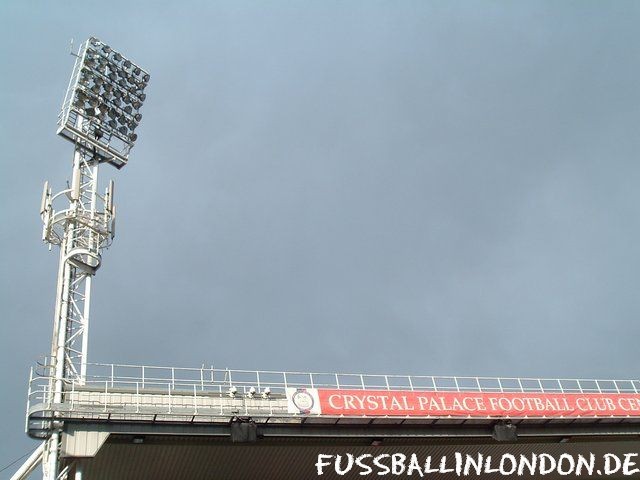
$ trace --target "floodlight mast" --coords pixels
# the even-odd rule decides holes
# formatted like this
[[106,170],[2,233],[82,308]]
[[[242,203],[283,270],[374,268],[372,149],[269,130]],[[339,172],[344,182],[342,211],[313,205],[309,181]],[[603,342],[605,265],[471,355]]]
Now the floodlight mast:
[[[100,163],[108,163],[119,169],[127,163],[129,154],[138,136],[134,132],[141,119],[140,109],[146,97],[144,90],[149,80],[148,73],[96,38],[91,37],[80,46],[58,121],[57,133],[74,144],[73,169],[69,187],[54,195],[47,181],[44,187],[40,212],[43,222],[43,241],[60,247],[51,355],[51,360],[47,366],[54,373],[49,389],[49,401],[54,405],[62,403],[67,379],[83,384],[86,377],[88,335],[92,279],[101,264],[103,250],[111,245],[115,232],[114,182],[110,181],[102,195],[98,188],[98,172]],[[41,458],[44,480],[54,480],[65,477],[68,472],[59,472],[60,439],[63,426],[53,415],[49,425],[50,436],[45,442]]]

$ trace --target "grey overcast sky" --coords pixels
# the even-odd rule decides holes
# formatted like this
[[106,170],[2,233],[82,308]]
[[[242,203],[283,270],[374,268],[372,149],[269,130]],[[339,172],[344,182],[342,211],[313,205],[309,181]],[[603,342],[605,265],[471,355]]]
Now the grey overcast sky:
[[58,256],[41,244],[38,211],[43,180],[61,189],[71,172],[72,145],[55,135],[55,122],[73,64],[68,44],[95,35],[148,69],[152,76],[137,144],[125,169],[102,168],[102,179],[115,178],[119,233],[94,283],[89,355],[90,361],[185,366],[209,364],[228,368],[428,374],[638,378],[640,323],[640,162],[640,2],[625,1],[443,1],[174,2],[4,1],[0,5],[0,93],[2,309],[2,410],[6,418],[0,442],[0,468],[36,445],[22,433],[28,369],[49,350]]

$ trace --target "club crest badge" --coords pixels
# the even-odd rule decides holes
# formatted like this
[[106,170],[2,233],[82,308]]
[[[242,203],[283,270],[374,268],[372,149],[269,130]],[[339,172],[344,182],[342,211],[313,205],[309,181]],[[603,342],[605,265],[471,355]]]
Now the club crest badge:
[[320,408],[317,390],[313,388],[287,388],[288,408],[289,413],[304,414],[320,414]]
[[295,406],[299,409],[300,413],[304,413],[306,414],[310,413],[314,405],[314,398],[306,389],[302,388],[303,389],[297,389],[295,393],[292,396],[292,401]]

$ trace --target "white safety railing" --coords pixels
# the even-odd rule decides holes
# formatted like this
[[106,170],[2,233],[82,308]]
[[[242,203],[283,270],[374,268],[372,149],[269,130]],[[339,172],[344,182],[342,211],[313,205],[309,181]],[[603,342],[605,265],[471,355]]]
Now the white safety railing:
[[[564,379],[513,377],[482,377],[393,375],[341,373],[315,373],[292,371],[235,370],[210,367],[191,368],[94,363],[88,364],[87,375],[84,379],[77,378],[74,382],[88,386],[106,386],[110,388],[127,388],[137,384],[141,389],[156,388],[176,390],[198,388],[202,390],[211,389],[220,391],[226,387],[270,387],[272,391],[280,390],[283,394],[285,387],[405,391],[476,392],[525,392],[560,393],[640,393],[640,380],[582,379]],[[48,378],[50,373],[44,366],[34,377]]]
[[53,370],[45,365],[33,371],[29,381],[27,431],[45,429],[48,417],[37,412],[66,412],[70,415],[94,415],[104,413],[170,415],[197,415],[220,416],[245,415],[287,416],[285,396],[286,388],[316,388],[348,390],[451,392],[590,393],[640,393],[640,380],[568,379],[389,375],[338,373],[322,373],[220,369],[212,367],[188,368],[108,364],[88,364],[86,377],[66,379],[63,405],[52,405]]

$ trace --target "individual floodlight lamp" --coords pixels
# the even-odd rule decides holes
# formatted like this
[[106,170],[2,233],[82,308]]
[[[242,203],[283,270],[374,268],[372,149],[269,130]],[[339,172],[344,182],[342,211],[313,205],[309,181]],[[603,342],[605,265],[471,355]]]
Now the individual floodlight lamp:
[[[131,132],[130,125],[135,121],[136,127],[142,117],[139,111],[146,97],[144,91],[150,79],[148,72],[96,38],[92,37],[81,45],[74,67],[58,121],[58,134],[88,151],[100,162],[106,162],[120,168],[127,164],[129,153],[138,137]],[[118,119],[118,123],[114,122],[114,118]]]

